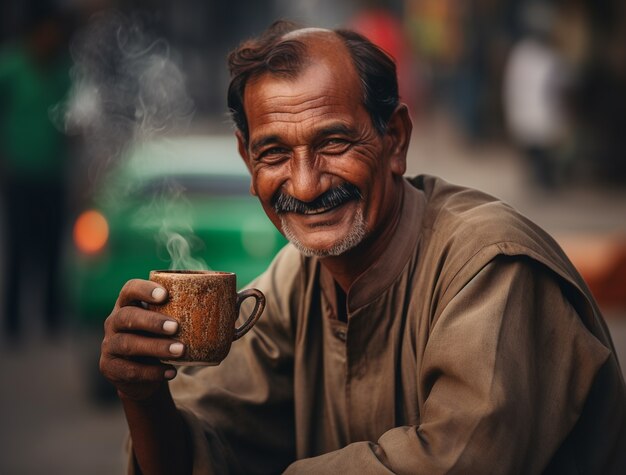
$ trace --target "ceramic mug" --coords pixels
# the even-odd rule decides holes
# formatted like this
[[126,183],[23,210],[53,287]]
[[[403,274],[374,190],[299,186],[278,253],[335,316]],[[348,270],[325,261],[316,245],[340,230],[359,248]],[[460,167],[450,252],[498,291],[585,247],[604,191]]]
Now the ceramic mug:
[[[218,365],[227,355],[233,342],[248,332],[257,321],[265,308],[265,297],[259,289],[247,289],[236,292],[236,274],[227,272],[180,270],[152,270],[150,274],[150,280],[163,286],[168,291],[168,300],[162,305],[149,305],[150,309],[169,316],[179,322],[179,328],[175,338],[185,345],[185,351],[181,357],[166,363],[192,365]],[[242,301],[250,297],[255,298],[255,305],[251,313],[240,327],[235,327]]]

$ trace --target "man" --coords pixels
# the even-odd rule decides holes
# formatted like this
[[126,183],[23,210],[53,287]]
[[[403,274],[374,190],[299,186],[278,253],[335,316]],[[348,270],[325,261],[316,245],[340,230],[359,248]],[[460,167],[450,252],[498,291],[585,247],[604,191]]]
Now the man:
[[251,173],[251,192],[259,198],[269,218],[292,242],[278,255],[267,271],[252,284],[266,293],[268,306],[257,324],[218,367],[175,369],[157,362],[182,354],[183,348],[175,339],[176,323],[143,308],[141,302],[158,303],[166,300],[165,290],[150,281],[132,280],[125,286],[105,326],[100,370],[116,385],[129,422],[134,469],[143,473],[444,473],[623,473],[626,468],[626,390],[606,327],[585,286],[556,244],[543,232],[501,202],[473,190],[455,187],[433,177],[403,178],[411,125],[406,107],[398,101],[394,64],[372,44],[352,32],[312,29],[294,30],[280,22],[258,39],[245,43],[229,57],[232,76],[229,95],[240,153]]

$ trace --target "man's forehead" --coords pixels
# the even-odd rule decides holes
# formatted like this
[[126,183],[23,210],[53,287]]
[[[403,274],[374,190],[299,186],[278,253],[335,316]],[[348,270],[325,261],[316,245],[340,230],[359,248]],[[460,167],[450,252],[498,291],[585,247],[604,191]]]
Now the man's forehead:
[[[251,81],[244,93],[244,105],[248,121],[250,145],[268,135],[273,136],[287,131],[287,124],[298,124],[297,128],[311,132],[329,127],[354,127],[352,121],[357,116],[364,118],[361,114],[362,101],[358,80],[344,71],[323,63],[312,63],[294,78],[278,78],[271,75],[264,75]],[[344,128],[343,133],[347,133]]]
[[253,121],[250,116],[252,109],[258,113],[263,110],[263,116],[270,110],[277,111],[282,108],[291,114],[301,109],[318,109],[323,105],[328,108],[335,98],[335,109],[351,101],[361,102],[361,93],[359,77],[350,59],[350,52],[340,36],[333,31],[320,28],[305,28],[290,32],[283,36],[283,40],[294,40],[303,44],[305,48],[303,66],[296,74],[287,77],[266,72],[251,78],[247,84],[244,93],[244,109],[251,127]]
[[281,77],[270,74],[264,74],[251,79],[244,92],[244,108],[253,107],[264,109],[284,108],[283,112],[294,113],[301,110],[328,107],[335,109],[350,101],[354,107],[354,101],[361,102],[360,84],[356,73],[336,62],[322,55],[314,57],[295,77]]

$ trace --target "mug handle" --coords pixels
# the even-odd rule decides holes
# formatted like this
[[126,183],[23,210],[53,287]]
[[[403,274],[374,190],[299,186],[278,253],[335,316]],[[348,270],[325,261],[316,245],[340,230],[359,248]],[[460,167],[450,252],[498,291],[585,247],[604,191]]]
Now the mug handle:
[[265,307],[266,301],[264,294],[260,290],[253,288],[249,288],[237,293],[237,315],[239,314],[241,303],[246,299],[250,297],[255,297],[255,306],[245,323],[238,328],[235,328],[235,332],[233,341],[238,339],[248,332],[257,321],[261,315]]

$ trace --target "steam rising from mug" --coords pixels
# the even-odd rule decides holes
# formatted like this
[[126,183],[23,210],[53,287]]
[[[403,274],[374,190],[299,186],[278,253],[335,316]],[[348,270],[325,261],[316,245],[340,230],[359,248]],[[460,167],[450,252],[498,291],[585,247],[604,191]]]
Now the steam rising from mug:
[[209,270],[205,261],[199,258],[193,258],[189,240],[179,233],[173,232],[166,232],[166,247],[168,252],[171,257],[171,261],[170,270],[188,269],[197,270]]
[[[159,251],[166,251],[170,261],[169,270],[189,269],[194,270],[211,270],[203,259],[193,256],[194,252],[199,251],[204,248],[204,244],[193,232],[193,224],[192,207],[184,193],[184,189],[179,184],[171,182],[167,184],[165,193],[155,195],[151,203],[138,213],[136,225],[153,229],[158,227],[159,231],[155,237]],[[158,216],[158,221],[151,223],[149,219],[154,219]]]
[[[87,167],[89,180],[93,182],[101,180],[103,174],[124,157],[127,150],[135,149],[150,140],[185,128],[191,121],[194,107],[185,87],[185,78],[167,41],[156,38],[147,32],[143,22],[137,17],[129,18],[118,12],[110,11],[95,15],[85,27],[75,35],[70,47],[73,64],[71,71],[72,87],[67,101],[51,109],[51,118],[59,128],[69,134],[82,135],[85,155],[91,160]],[[156,238],[170,253],[173,268],[207,269],[207,265],[191,257],[193,235],[190,222],[180,228],[180,211],[177,210],[179,221],[175,230],[169,227],[170,218],[164,214]],[[146,206],[154,211],[154,207],[167,202],[169,193],[180,202],[183,198],[180,190],[166,186],[164,191]],[[131,190],[114,188],[106,198],[109,202],[121,203]],[[138,216],[147,214],[140,211]]]
[[112,161],[121,157],[124,150],[135,141],[141,141],[182,128],[188,125],[193,115],[193,102],[186,91],[185,78],[167,41],[155,38],[145,30],[139,18],[129,18],[115,11],[98,14],[74,37],[70,47],[73,64],[71,71],[72,87],[69,100],[52,111],[53,118],[68,133],[79,133],[85,136],[85,143],[94,153],[90,155],[104,161],[99,163],[98,169],[108,167]]

